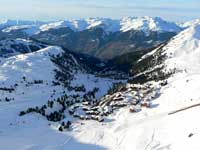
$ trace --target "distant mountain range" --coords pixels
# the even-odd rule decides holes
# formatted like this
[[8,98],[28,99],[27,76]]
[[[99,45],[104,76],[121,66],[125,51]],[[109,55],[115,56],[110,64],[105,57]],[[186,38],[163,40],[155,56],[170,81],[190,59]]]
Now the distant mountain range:
[[94,28],[102,28],[104,31],[109,32],[118,32],[116,31],[126,32],[132,30],[141,30],[147,32],[151,31],[168,32],[179,32],[182,28],[175,23],[166,21],[158,17],[152,18],[154,17],[150,17],[146,16],[144,17],[128,17],[120,19],[100,18],[78,19],[80,20],[68,20],[52,22],[32,21],[11,20],[7,20],[0,23],[0,28],[7,28],[2,31],[7,32],[9,32],[15,30],[24,30],[26,33],[31,34],[35,34],[52,29],[56,29],[66,27],[68,27],[74,31],[81,31]]
[[53,22],[29,21],[22,21],[8,20],[0,23],[0,39],[10,38],[11,39],[19,38],[30,39],[28,38],[36,39],[42,42],[53,45],[61,46],[75,52],[87,54],[101,59],[112,59],[115,57],[132,52],[136,52],[150,49],[159,45],[160,44],[165,42],[185,28],[184,24],[179,25],[175,23],[166,21],[158,17],[153,18],[146,16],[144,17],[128,17],[120,19],[100,18],[96,18],[73,20],[68,20]]

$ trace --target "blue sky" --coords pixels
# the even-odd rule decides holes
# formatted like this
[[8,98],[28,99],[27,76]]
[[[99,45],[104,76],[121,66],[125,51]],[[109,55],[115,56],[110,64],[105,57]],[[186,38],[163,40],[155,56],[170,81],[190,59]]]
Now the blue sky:
[[164,18],[168,20],[177,21],[184,21],[193,19],[200,18],[200,0],[5,0],[0,0],[0,18],[5,19],[14,19],[37,20],[56,20],[77,18],[100,17],[104,17],[119,18],[127,16],[159,16]]

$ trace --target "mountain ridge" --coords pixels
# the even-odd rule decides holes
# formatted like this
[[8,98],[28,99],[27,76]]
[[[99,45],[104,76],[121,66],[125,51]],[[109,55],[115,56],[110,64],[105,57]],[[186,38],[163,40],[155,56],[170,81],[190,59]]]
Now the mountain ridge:
[[[175,23],[166,21],[158,17],[153,17],[146,16],[142,17],[125,17],[121,19],[101,18],[95,18],[83,19],[71,20],[55,21],[47,23],[42,22],[38,21],[21,21],[9,20],[1,23],[3,28],[7,26],[11,28],[8,29],[10,30],[6,29],[3,31],[16,30],[16,28],[12,28],[9,26],[13,26],[26,25],[26,28],[29,28],[29,30],[24,31],[30,34],[36,34],[43,31],[47,31],[51,29],[61,28],[64,27],[68,27],[74,31],[81,31],[93,28],[99,27],[103,29],[107,32],[115,32],[119,31],[122,32],[126,32],[130,30],[141,30],[146,32],[147,34],[149,31],[170,32],[180,32],[181,28],[176,24]],[[32,29],[31,28],[35,28],[35,32],[30,32]]]

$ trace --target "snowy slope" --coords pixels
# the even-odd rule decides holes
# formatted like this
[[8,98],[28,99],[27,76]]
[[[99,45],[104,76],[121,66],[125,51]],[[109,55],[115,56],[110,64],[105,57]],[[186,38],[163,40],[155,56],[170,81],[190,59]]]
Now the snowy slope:
[[47,31],[51,29],[56,29],[64,27],[68,27],[74,30],[75,29],[73,24],[71,22],[67,21],[58,21],[60,22],[55,22],[47,24],[40,26],[40,31]]
[[200,24],[200,19],[196,19],[191,21],[189,21],[178,25],[181,26],[183,28],[187,28],[197,24]]
[[14,26],[11,26],[3,29],[2,31],[6,33],[8,33],[18,31],[22,31],[28,34],[29,35],[37,34],[39,30],[39,26],[37,25],[23,25],[19,26],[18,25]]
[[0,22],[0,28],[3,28],[12,26],[16,26],[31,25],[41,25],[45,23],[46,22],[38,21],[33,21],[19,20],[11,20],[7,19],[9,20],[4,20]]
[[46,24],[40,27],[40,30],[43,31],[47,31],[51,29],[57,29],[63,27],[68,27],[73,30],[76,31],[82,31],[84,30],[98,27],[103,29],[108,32],[115,32],[120,30],[120,20],[115,20],[107,18],[90,18],[88,19],[75,20],[67,21],[63,21],[55,22],[48,24]]
[[43,25],[44,24],[48,23],[49,22],[36,21],[32,21],[16,20],[5,20],[0,22],[0,29],[2,29],[2,32],[8,33],[18,31],[22,31],[28,34],[28,35],[32,35],[38,33],[39,29],[39,27]]
[[[11,87],[17,90],[13,93],[10,94],[13,95],[17,94],[21,95],[21,92],[28,94],[28,90],[33,90],[35,86],[36,87],[42,86],[49,88],[58,88],[52,85],[52,81],[56,81],[55,76],[55,69],[59,70],[60,68],[53,62],[51,57],[55,57],[56,56],[61,55],[65,52],[61,48],[57,47],[48,47],[38,51],[25,54],[18,55],[7,58],[1,58],[0,66],[0,86],[5,87]],[[71,54],[66,54],[69,55],[69,61],[68,70],[74,78],[71,82],[72,86],[81,85],[85,85],[87,91],[88,91],[97,86],[99,88],[105,86],[99,91],[98,95],[100,96],[104,94],[108,88],[112,85],[112,81],[108,79],[103,80],[103,78],[99,83],[99,78],[94,76],[95,75],[87,74],[84,70],[77,62]],[[32,83],[36,80],[41,80],[44,82],[39,85]],[[5,97],[6,95],[4,91],[0,91]],[[63,88],[60,84],[59,88]],[[20,91],[18,92],[18,87]],[[33,89],[32,88],[33,85]]]
[[1,40],[0,43],[0,57],[8,57],[13,56],[19,54],[27,53],[36,51],[41,49],[45,47],[47,47],[47,46],[38,42],[37,42],[30,40],[22,39],[19,38],[15,39],[9,39]]
[[88,23],[87,29],[93,28],[97,28],[98,27],[103,29],[104,31],[109,32],[116,32],[120,30],[120,20],[115,20],[107,18],[95,18],[91,19],[88,19],[86,20]]
[[[63,93],[64,90],[68,94],[74,94],[74,91],[69,91],[61,85],[52,85],[52,81],[56,81],[55,78],[55,74],[54,70],[60,68],[51,61],[53,55],[61,55],[65,52],[61,48],[57,47],[48,47],[39,51],[26,54],[22,54],[7,58],[2,58],[0,64],[0,119],[1,123],[0,128],[0,149],[4,149],[8,150],[15,149],[20,150],[35,149],[58,149],[53,145],[56,144],[60,149],[60,146],[66,139],[71,137],[67,135],[61,134],[57,131],[56,123],[52,123],[52,126],[49,126],[49,124],[45,118],[39,115],[29,115],[22,118],[18,116],[19,112],[28,108],[32,106],[39,106],[44,104],[50,99],[60,97]],[[96,96],[100,97],[105,94],[108,89],[112,84],[112,80],[104,78],[102,79],[78,70],[78,75],[74,69],[74,72],[71,72],[74,78],[71,84],[72,86],[81,85],[85,85],[87,92],[95,87],[101,88]],[[73,69],[78,66],[76,60],[71,55],[70,59],[71,65],[69,70]],[[43,82],[37,84],[33,81],[39,81],[39,80]],[[44,138],[49,142],[39,143],[45,139]],[[8,91],[4,89],[14,89],[14,91]],[[8,144],[9,140],[12,141],[12,144]],[[6,98],[10,100],[6,102]],[[63,138],[59,140],[60,137],[64,137]],[[17,136],[18,138],[14,140]],[[52,144],[48,143],[52,142]]]
[[[7,58],[2,60],[1,65],[1,81],[9,80],[7,81],[10,82],[15,82],[15,81],[20,79],[23,75],[26,76],[31,79],[37,79],[35,78],[43,79],[44,81],[45,78],[49,79],[53,79],[53,76],[51,76],[47,77],[46,75],[52,75],[54,74],[52,73],[51,73],[55,67],[53,67],[50,59],[50,55],[56,55],[62,53],[62,51],[60,48],[54,47],[49,47],[45,49],[43,49],[33,53],[29,53],[25,55],[21,54],[22,55],[17,55],[13,57]],[[43,64],[42,68],[44,67],[50,70],[45,70],[45,72],[40,71],[44,71],[38,66],[42,66],[40,65]],[[11,75],[15,77],[14,78],[9,75],[9,74],[13,74]],[[44,73],[46,72],[46,74],[44,77]],[[14,80],[12,79],[17,78]],[[10,83],[13,84],[15,83]]]
[[166,21],[158,17],[152,18],[153,17],[144,16],[146,17],[136,18],[137,17],[133,18],[129,17],[127,18],[123,18],[121,21],[121,28],[120,30],[124,32],[131,30],[131,29],[136,30],[141,30],[147,32],[151,31],[168,32],[176,32],[176,33],[181,31],[180,27],[178,27],[175,23],[169,22]]
[[197,24],[185,30],[176,36],[174,38],[163,50],[166,51],[167,55],[169,58],[166,62],[167,66],[170,67],[175,67],[175,68],[183,70],[187,73],[199,73],[199,68],[200,62],[199,58],[200,54],[200,23],[199,25]]
[[[168,95],[168,99],[170,96],[172,96],[173,101],[166,101],[167,103],[171,103],[172,107],[173,106],[173,102],[178,101],[180,106],[183,102],[183,101],[191,103],[191,101],[198,100],[200,96],[197,91],[199,90],[200,86],[197,81],[199,80],[199,74],[200,74],[199,70],[200,60],[199,62],[200,52],[200,25],[198,24],[190,27],[181,32],[176,36],[171,39],[168,44],[161,48],[162,56],[165,56],[163,60],[162,64],[158,64],[158,66],[152,66],[156,68],[161,65],[162,65],[164,66],[163,70],[166,74],[170,71],[175,69],[175,71],[172,76],[168,79],[170,85],[168,85],[168,89],[164,94]],[[142,57],[141,61],[146,58],[147,58],[152,55],[153,55],[158,51],[160,51],[160,47]],[[150,68],[150,70],[153,69],[154,68]],[[179,99],[181,98],[182,100]]]
[[[130,150],[134,149],[141,150],[161,150],[159,149],[168,150],[178,150],[182,149],[185,150],[189,149],[198,150],[200,146],[198,141],[200,132],[200,127],[199,129],[200,121],[196,116],[200,112],[198,107],[189,109],[175,114],[169,115],[170,112],[196,104],[200,103],[200,96],[199,92],[200,88],[199,79],[200,81],[199,65],[200,39],[199,35],[200,30],[200,26],[196,25],[180,33],[163,48],[165,54],[167,54],[167,58],[164,63],[168,69],[176,69],[182,71],[176,73],[168,79],[168,84],[160,89],[161,95],[156,99],[153,102],[156,107],[149,109],[144,109],[140,112],[136,114],[131,114],[127,108],[122,109],[111,116],[109,120],[114,120],[110,123],[106,123],[102,125],[99,125],[93,122],[85,124],[85,126],[77,127],[77,131],[73,134],[81,142],[101,145],[101,148],[97,148],[95,149],[126,150]],[[65,148],[69,148],[74,141],[69,141],[65,144]],[[89,127],[92,131],[90,132],[85,132]],[[92,128],[94,126],[97,128]]]
[[[169,115],[170,112],[196,104],[200,103],[200,88],[199,79],[200,81],[199,65],[200,39],[199,35],[200,29],[199,24],[183,31],[171,40],[163,49],[168,58],[164,61],[166,68],[173,69],[175,68],[180,71],[172,75],[168,80],[168,84],[162,87],[159,86],[158,83],[152,82],[153,85],[159,89],[160,96],[152,100],[153,107],[149,108],[143,108],[139,113],[130,113],[129,109],[126,107],[116,111],[111,115],[107,117],[105,121],[101,123],[94,121],[85,121],[75,120],[71,131],[61,133],[57,131],[58,123],[47,122],[41,115],[33,114],[21,117],[16,114],[28,105],[35,105],[42,104],[50,94],[49,94],[55,87],[50,87],[46,85],[35,85],[29,89],[22,85],[21,92],[26,90],[25,95],[20,97],[20,92],[14,93],[16,100],[10,103],[0,102],[0,149],[35,150],[41,149],[44,150],[59,150],[70,149],[77,150],[81,149],[86,150],[172,150],[200,150],[199,140],[200,136],[200,122],[197,115],[200,113],[199,107],[189,109],[184,111]],[[45,80],[45,83],[53,77],[51,70],[56,67],[49,59],[49,54],[63,53],[61,49],[52,47],[34,53],[12,57],[7,59],[1,63],[0,72],[0,76],[2,80],[2,84],[12,83],[15,79],[11,74],[26,74],[33,77],[36,73],[32,73],[29,69],[40,72],[39,77]],[[97,86],[99,83],[102,88],[111,82],[103,78],[100,83],[87,79],[94,79],[94,75],[80,75],[79,72],[72,84],[77,84],[81,82],[87,82],[88,89],[93,85]],[[135,98],[131,91],[124,91],[127,96],[127,101]],[[60,87],[56,87],[57,94],[64,89]],[[51,69],[43,70],[43,64]],[[1,96],[10,95],[2,92]],[[43,58],[36,61],[32,58]],[[35,70],[33,64],[38,65],[36,70]],[[23,71],[25,65],[29,66]],[[15,71],[22,67],[19,71]]]
[[[1,58],[0,67],[0,119],[1,123],[0,128],[0,149],[4,149],[8,150],[15,149],[19,150],[36,149],[60,149],[62,145],[68,138],[72,140],[72,136],[58,132],[58,123],[49,122],[43,117],[41,115],[33,114],[22,117],[19,117],[19,112],[33,106],[40,106],[44,104],[49,100],[59,97],[65,92],[69,95],[78,94],[73,91],[69,91],[61,85],[53,85],[52,82],[55,81],[55,69],[60,70],[59,66],[52,62],[52,56],[62,55],[64,52],[60,47],[48,47],[37,51],[26,54],[22,54],[7,58]],[[95,77],[95,75],[86,73],[77,62],[73,56],[69,54],[68,62],[71,64],[68,69],[74,77],[71,82],[71,86],[76,86],[85,85],[86,92],[91,90],[95,87],[100,89],[97,94],[97,98],[98,98],[105,94],[110,87],[112,86],[113,80],[105,78]],[[8,145],[9,140],[13,143]],[[47,142],[42,143],[45,138]],[[69,115],[67,119],[71,119]]]
[[[110,117],[111,123],[106,123],[99,125],[93,122],[87,123],[85,126],[77,127],[77,131],[73,135],[82,142],[102,145],[102,147],[95,149],[126,150],[130,150],[134,149],[141,150],[178,150],[182,149],[185,150],[189,149],[196,150],[200,149],[200,145],[198,141],[200,137],[200,122],[197,116],[200,113],[199,106],[173,114],[169,115],[171,112],[200,103],[200,93],[199,95],[200,86],[199,82],[200,78],[199,67],[200,39],[199,35],[200,30],[200,26],[197,25],[187,29],[179,34],[163,48],[165,53],[167,54],[167,58],[164,63],[165,63],[167,68],[173,69],[175,68],[182,71],[176,73],[168,79],[168,84],[160,89],[161,95],[152,102],[158,106],[151,109],[144,109],[140,112],[136,114],[129,112],[127,108],[122,109]],[[65,148],[69,148],[74,141],[69,141],[65,144]],[[85,132],[89,127],[92,131],[90,132]],[[95,128],[91,127],[95,126]]]

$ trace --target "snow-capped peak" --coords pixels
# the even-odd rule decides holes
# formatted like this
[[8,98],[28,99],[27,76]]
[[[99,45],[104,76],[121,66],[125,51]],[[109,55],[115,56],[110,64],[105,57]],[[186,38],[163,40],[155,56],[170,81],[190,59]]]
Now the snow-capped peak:
[[180,27],[175,24],[176,23],[168,22],[158,17],[152,18],[154,17],[145,16],[143,17],[133,17],[123,18],[121,21],[121,28],[120,30],[124,32],[131,30],[131,29],[136,30],[141,30],[146,32],[151,31],[168,32],[177,32],[181,31]]
[[88,25],[87,29],[96,28],[94,27],[99,27],[103,29],[108,32],[115,32],[120,30],[120,20],[116,20],[107,18],[91,18],[86,20],[89,25]]
[[51,55],[50,56],[54,55],[55,56],[63,53],[64,52],[62,48],[57,46],[49,46],[49,47],[42,49],[33,53],[34,55],[34,53],[37,54],[37,53],[46,55],[47,54]]
[[59,22],[48,23],[50,24],[45,24],[41,26],[40,25],[40,30],[43,31],[47,31],[51,29],[55,29],[64,27],[68,27],[74,30],[74,29],[71,22],[67,21],[57,21]]
[[53,77],[53,73],[52,75],[53,69],[51,68],[55,68],[55,67],[51,61],[50,58],[50,56],[55,56],[58,54],[62,54],[63,52],[64,51],[60,48],[55,46],[51,46],[32,53],[22,54],[3,59],[2,60],[0,64],[1,65],[0,78],[2,82],[7,80],[8,79],[9,79],[8,82],[9,85],[13,85],[13,83],[20,79],[23,75],[27,75],[27,77],[31,79],[34,78],[39,79],[37,78],[44,79],[52,79]]
[[183,28],[187,28],[195,25],[200,24],[200,19],[194,19],[196,20],[189,21],[179,25],[182,27]]
[[[43,31],[47,31],[51,29],[57,29],[65,27],[68,27],[74,31],[81,31],[93,28],[102,28],[104,31],[109,32],[118,32],[116,31],[126,32],[130,30],[141,30],[145,32],[153,31],[164,32],[180,32],[181,28],[176,24],[171,22],[166,21],[158,17],[152,18],[154,17],[145,16],[143,17],[126,17],[121,19],[101,18],[78,19],[76,20],[66,20],[50,22],[43,22],[35,21],[37,22],[32,21],[8,20],[1,23],[0,26],[2,28],[10,27],[10,28],[3,30],[8,32],[10,32],[9,31],[21,29],[25,29],[25,32],[29,32],[29,34],[35,34]],[[17,26],[23,26],[21,27],[15,27]]]
[[98,27],[102,28],[106,31],[112,32],[119,31],[120,28],[119,23],[120,22],[119,20],[115,20],[106,18],[91,18],[87,19],[71,20],[60,21],[47,24],[43,25],[40,27],[41,31],[47,31],[51,29],[56,29],[64,27],[68,27],[73,30],[76,31],[82,31],[84,30],[93,28]]
[[199,72],[200,62],[199,57],[200,59],[200,24],[198,24],[186,29],[180,33],[176,36],[174,38],[164,49],[166,53],[169,57],[166,62],[167,66],[171,68],[176,68],[182,70],[186,70],[184,71],[188,73],[195,72]]
[[12,26],[16,26],[31,25],[38,25],[39,26],[45,23],[46,22],[38,21],[33,21],[19,20],[12,20],[8,19],[6,20],[2,20],[0,23],[0,28],[3,28]]
[[102,28],[106,31],[109,32],[113,32],[120,31],[125,32],[131,30],[141,30],[146,32],[149,31],[169,32],[177,32],[181,31],[181,28],[174,23],[169,22],[165,21],[158,17],[153,18],[148,16],[144,16],[146,17],[128,17],[120,19],[100,18],[93,18],[76,20],[66,21],[61,21],[48,24],[42,26],[39,28],[43,31],[47,31],[50,29],[64,27],[68,27],[76,31],[80,31],[84,30],[98,27]]

